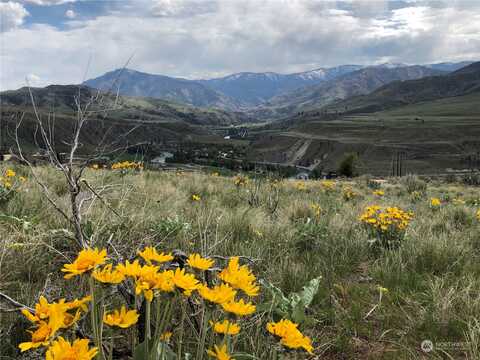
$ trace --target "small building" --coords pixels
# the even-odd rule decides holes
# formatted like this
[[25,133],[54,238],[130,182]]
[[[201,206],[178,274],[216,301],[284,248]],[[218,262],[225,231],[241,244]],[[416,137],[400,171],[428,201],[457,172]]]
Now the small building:
[[298,173],[295,177],[295,179],[300,180],[308,180],[309,178],[309,174],[306,172],[300,172],[302,173]]
[[174,156],[172,153],[168,152],[164,151],[166,152],[163,152],[158,156],[152,159],[151,162],[153,164],[162,166],[166,164],[166,160],[170,158],[173,158]]

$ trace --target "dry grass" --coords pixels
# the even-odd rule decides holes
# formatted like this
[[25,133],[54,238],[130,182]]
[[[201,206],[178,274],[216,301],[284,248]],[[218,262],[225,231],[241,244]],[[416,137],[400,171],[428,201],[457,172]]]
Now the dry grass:
[[[301,327],[314,341],[318,358],[337,359],[422,359],[427,356],[420,349],[421,340],[428,339],[443,346],[429,354],[427,358],[477,358],[479,351],[478,329],[480,302],[480,224],[475,215],[480,203],[477,189],[454,184],[428,183],[425,193],[416,197],[409,194],[424,185],[411,178],[407,182],[391,180],[382,186],[385,196],[375,196],[362,178],[347,184],[360,196],[346,202],[342,196],[343,182],[337,182],[335,190],[326,191],[319,181],[305,182],[305,188],[285,179],[277,184],[280,202],[273,214],[266,203],[271,187],[266,181],[260,181],[259,202],[250,206],[252,184],[237,188],[231,178],[199,173],[133,172],[124,175],[106,170],[89,170],[85,175],[90,184],[104,188],[102,196],[121,216],[116,215],[98,199],[85,198],[83,225],[96,247],[108,247],[109,253],[131,258],[142,245],[161,244],[162,249],[226,256],[243,255],[256,259],[254,268],[259,277],[281,288],[285,294],[299,290],[311,279],[322,275],[320,290],[308,310],[308,321]],[[83,288],[63,280],[58,268],[77,253],[68,226],[45,201],[35,184],[28,180],[12,198],[0,204],[0,291],[31,307],[42,293],[52,299],[62,296],[80,296]],[[367,232],[357,219],[366,205],[399,206],[416,212],[399,249],[377,253],[369,248]],[[8,358],[19,358],[15,348],[24,338],[25,322],[18,313],[0,312],[0,354]],[[246,333],[238,344],[241,349],[265,358],[266,335],[259,320]],[[58,173],[50,168],[40,168],[41,176],[46,179],[65,208],[69,205],[66,190]],[[429,199],[434,196],[444,201],[436,212],[429,207]],[[378,285],[389,289],[379,305]],[[311,206],[314,202],[322,207],[321,215],[317,218]],[[202,199],[196,203],[191,200],[192,193],[199,195]],[[465,204],[453,204],[453,198],[465,199]],[[17,172],[29,177],[26,169],[17,167]],[[271,295],[264,291],[261,301],[268,301]],[[459,348],[448,348],[453,343],[460,344]],[[367,313],[377,304],[375,310],[366,318]]]

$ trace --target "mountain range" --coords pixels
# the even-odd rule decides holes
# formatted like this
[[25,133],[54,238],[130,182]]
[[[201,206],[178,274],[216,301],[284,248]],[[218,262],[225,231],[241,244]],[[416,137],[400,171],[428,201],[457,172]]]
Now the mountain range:
[[[129,69],[118,69],[92,79],[85,81],[84,85],[101,90],[113,90],[127,96],[156,98],[204,108],[216,108],[232,111],[248,111],[250,115],[265,118],[269,116],[277,116],[278,111],[273,108],[283,111],[290,108],[288,115],[304,104],[314,106],[324,105],[333,100],[343,99],[353,95],[365,94],[390,81],[397,80],[406,80],[453,71],[470,63],[468,61],[458,63],[441,63],[416,66],[394,63],[389,63],[366,67],[359,65],[345,65],[289,74],[281,74],[272,72],[258,73],[246,72],[238,73],[219,78],[194,80],[145,73]],[[311,101],[319,92],[327,91],[320,101]],[[288,103],[284,103],[286,98]]]
[[285,94],[274,97],[264,104],[255,108],[250,111],[252,117],[268,119],[272,118],[287,117],[299,112],[307,111],[315,108],[319,108],[334,102],[354,96],[359,95],[367,94],[375,90],[380,87],[393,81],[403,81],[422,78],[427,76],[447,74],[445,72],[422,66],[391,66],[381,65],[379,66],[367,67],[338,77],[332,80],[323,82],[314,86],[304,87]]
[[327,111],[338,111],[350,113],[365,113],[385,110],[401,106],[439,99],[466,95],[476,92],[480,92],[480,62],[476,62],[453,72],[440,76],[429,76],[409,81],[394,81],[387,84],[366,95],[356,96],[338,102],[324,109]]

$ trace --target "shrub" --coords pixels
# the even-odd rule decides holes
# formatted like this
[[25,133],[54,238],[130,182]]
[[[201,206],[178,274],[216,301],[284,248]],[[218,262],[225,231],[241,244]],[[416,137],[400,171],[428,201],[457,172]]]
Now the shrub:
[[367,229],[374,238],[373,245],[379,245],[384,248],[390,249],[398,247],[405,234],[405,231],[413,217],[413,212],[407,212],[397,207],[390,207],[382,208],[379,206],[373,205],[365,208],[364,212],[360,217],[360,221],[365,225]]
[[352,177],[357,175],[357,162],[358,158],[356,154],[350,153],[351,154],[346,154],[340,163],[337,170],[339,175],[342,176],[348,177]]
[[417,176],[413,175],[407,175],[403,180],[404,185],[408,193],[411,194],[416,191],[420,193],[425,193],[427,189],[427,185],[426,182],[418,178]]

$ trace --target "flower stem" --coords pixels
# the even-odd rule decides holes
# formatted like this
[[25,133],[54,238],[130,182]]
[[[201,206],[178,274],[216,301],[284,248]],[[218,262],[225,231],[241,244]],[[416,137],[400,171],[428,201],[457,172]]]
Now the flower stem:
[[201,360],[203,357],[205,349],[205,344],[206,336],[208,329],[208,323],[210,316],[210,311],[207,306],[204,305],[203,318],[201,332],[201,337],[198,345],[196,358],[197,360]]
[[92,330],[94,338],[95,345],[98,349],[98,353],[97,358],[101,360],[105,360],[105,356],[103,350],[102,341],[101,328],[102,324],[100,323],[101,319],[99,319],[100,309],[97,300],[95,285],[93,277],[90,277],[89,280],[91,300],[91,322]]
[[181,313],[180,332],[177,350],[177,359],[181,359],[182,348],[183,342],[184,329],[184,325],[186,314],[185,302],[184,302],[182,298],[180,298],[181,304]]

